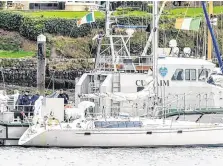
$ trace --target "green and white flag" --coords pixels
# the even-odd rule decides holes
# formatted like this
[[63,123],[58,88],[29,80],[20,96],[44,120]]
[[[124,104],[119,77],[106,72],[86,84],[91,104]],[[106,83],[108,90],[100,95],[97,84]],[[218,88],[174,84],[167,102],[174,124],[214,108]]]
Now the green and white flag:
[[79,26],[86,23],[90,23],[95,22],[94,12],[92,12],[88,14],[84,16],[84,17],[77,21],[77,27],[81,27]]
[[176,19],[175,28],[178,29],[187,30],[191,30],[198,31],[200,27],[201,19],[202,18],[178,18],[180,19]]

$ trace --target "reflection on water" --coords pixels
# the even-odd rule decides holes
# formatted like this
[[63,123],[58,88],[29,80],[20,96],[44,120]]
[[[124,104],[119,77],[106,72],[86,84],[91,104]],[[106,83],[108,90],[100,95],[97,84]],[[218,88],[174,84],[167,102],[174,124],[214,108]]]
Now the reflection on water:
[[223,166],[223,148],[129,148],[119,149],[121,148],[101,149],[100,148],[94,149],[78,148],[74,149],[46,148],[32,148],[10,147],[0,147],[0,166],[122,166],[126,165],[133,166],[195,166]]

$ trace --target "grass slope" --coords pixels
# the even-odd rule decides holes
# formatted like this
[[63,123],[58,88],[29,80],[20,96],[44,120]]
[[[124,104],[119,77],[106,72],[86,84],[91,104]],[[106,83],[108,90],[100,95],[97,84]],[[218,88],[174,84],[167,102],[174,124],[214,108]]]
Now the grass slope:
[[[186,12],[186,17],[191,17],[204,16],[203,9],[201,8],[178,8],[176,9],[166,10],[166,11],[170,17],[173,17],[184,16]],[[218,6],[214,7],[214,14],[222,14],[223,12],[223,6]]]
[[[88,12],[82,11],[84,12],[68,11],[18,11],[26,15],[33,17],[37,17],[54,18],[61,18],[76,19],[81,18],[90,12]],[[191,17],[204,16],[202,8],[175,8],[177,9],[164,10],[166,15],[173,18],[177,17],[181,17],[185,15],[187,17]],[[135,11],[123,12],[117,11],[113,13],[113,14],[117,16],[136,16],[141,17],[149,15],[149,13],[148,12],[140,11]],[[215,6],[214,9],[214,13],[217,14],[222,14],[223,12],[223,6]],[[105,17],[105,14],[103,12],[97,11],[95,13],[95,18],[101,18]]]
[[36,54],[33,52],[19,51],[18,52],[10,51],[0,50],[0,58],[21,58],[32,57]]
[[[32,17],[36,17],[53,18],[60,18],[77,19],[81,18],[90,12],[84,12],[66,11],[24,11],[26,12],[21,12],[25,15],[27,15]],[[131,11],[126,13],[118,12],[114,12],[114,15],[119,16],[137,16],[142,17],[148,15],[148,13],[147,12],[139,11]],[[95,18],[101,18],[105,17],[105,13],[98,11],[93,14],[95,14]]]
[[[31,16],[33,17],[37,17],[54,18],[68,18],[70,19],[75,18],[73,19],[81,18],[90,12],[83,12],[67,11],[24,11],[26,12],[21,12],[25,15]],[[104,17],[104,14],[102,12],[98,11],[93,14],[95,14],[95,18],[100,18]]]

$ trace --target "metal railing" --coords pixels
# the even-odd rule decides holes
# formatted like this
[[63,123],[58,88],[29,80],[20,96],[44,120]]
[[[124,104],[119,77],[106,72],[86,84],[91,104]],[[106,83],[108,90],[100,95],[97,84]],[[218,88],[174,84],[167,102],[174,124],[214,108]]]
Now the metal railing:
[[[34,111],[34,105],[18,105],[11,102],[13,104],[8,104],[7,105],[8,101],[6,102],[0,102],[0,110],[2,114],[2,118],[1,121],[5,123],[6,122],[8,123],[13,122],[17,122],[30,123],[33,117]],[[13,113],[13,120],[9,120],[7,116],[6,119],[3,115],[8,113],[9,112]]]

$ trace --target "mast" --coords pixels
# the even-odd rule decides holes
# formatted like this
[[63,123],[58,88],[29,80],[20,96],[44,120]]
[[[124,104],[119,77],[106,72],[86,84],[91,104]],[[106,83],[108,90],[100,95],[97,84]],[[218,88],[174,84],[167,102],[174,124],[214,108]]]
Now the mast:
[[157,57],[158,41],[158,24],[156,20],[157,20],[158,12],[158,3],[157,1],[153,1],[153,28],[154,30],[152,31],[153,35],[152,49],[153,61],[153,73],[154,87],[154,91],[157,96],[158,94],[158,86],[157,69],[157,61],[158,57]]
[[[154,33],[153,35],[154,27],[156,26],[152,26],[151,32],[148,40],[147,41],[146,46],[144,48],[143,52],[141,56],[146,56],[147,51],[150,46],[151,40],[152,42],[153,37]],[[167,1],[168,0],[164,0],[160,9],[159,14],[159,16],[158,14],[157,16],[158,12],[157,10],[156,18],[154,22],[153,23],[154,25],[158,25],[159,20],[163,10],[164,10],[165,5]],[[153,10],[154,8],[154,2],[153,4]],[[153,14],[154,16],[154,11]],[[153,19],[154,21],[154,18]]]
[[109,0],[107,0],[106,3],[106,24],[105,22],[106,26],[105,24],[106,28],[106,36],[109,36],[110,34],[110,11],[109,4]]
[[[207,60],[211,60],[212,58],[212,39],[211,34],[208,30],[208,55]],[[211,15],[213,14],[213,1],[209,1],[209,18],[210,16]]]

